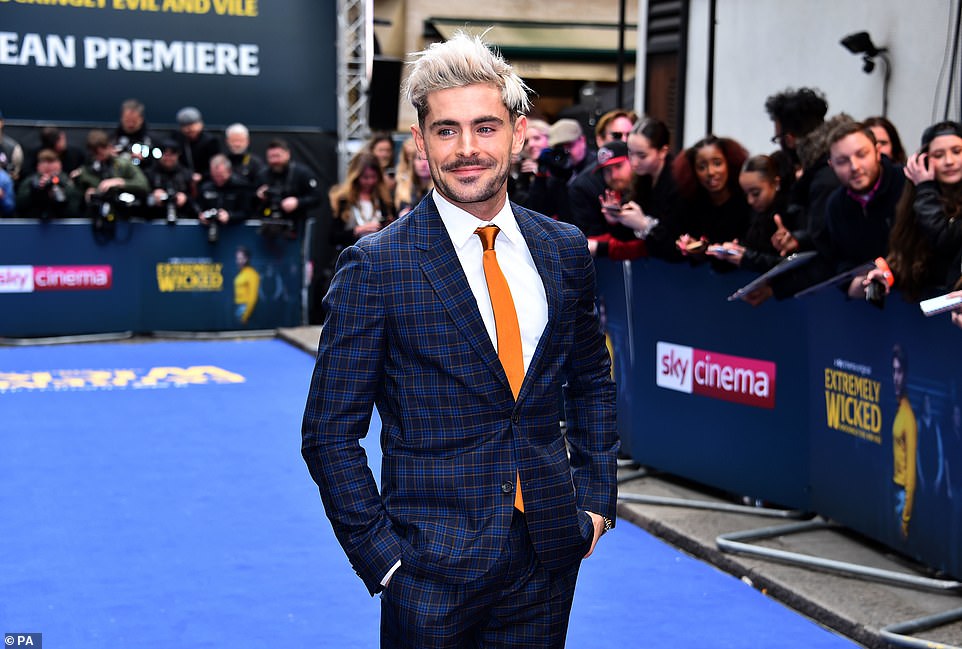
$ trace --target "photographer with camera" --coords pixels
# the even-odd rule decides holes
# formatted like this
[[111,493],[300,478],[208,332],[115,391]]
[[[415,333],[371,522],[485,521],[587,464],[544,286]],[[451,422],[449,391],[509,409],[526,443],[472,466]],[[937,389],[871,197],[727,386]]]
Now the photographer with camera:
[[129,217],[131,208],[141,203],[149,190],[149,184],[142,171],[127,158],[118,157],[106,133],[98,128],[88,132],[87,147],[91,161],[74,172],[74,181],[83,194],[87,211],[92,219],[95,230],[99,231],[110,228],[118,217]]
[[225,130],[224,143],[226,147],[226,154],[232,164],[234,173],[242,177],[250,183],[252,187],[256,186],[257,179],[266,166],[264,160],[250,151],[250,136],[249,129],[242,123],[232,123]]
[[194,192],[192,172],[179,163],[180,145],[172,139],[161,143],[162,156],[148,171],[147,176],[152,189],[147,198],[147,207],[145,214],[147,218],[165,219],[172,224],[179,218],[192,217],[196,215],[190,200]]
[[266,152],[267,167],[258,177],[258,186],[256,193],[260,208],[264,234],[271,235],[283,234],[292,239],[302,237],[308,211],[320,205],[319,183],[314,173],[305,166],[291,160],[290,148],[286,141],[276,138],[269,143]]
[[62,170],[62,162],[55,150],[43,148],[37,155],[36,165],[37,171],[22,181],[17,194],[17,212],[21,217],[45,219],[70,217],[78,215],[81,197],[80,193],[74,184]]
[[118,122],[113,138],[117,155],[128,159],[134,164],[146,170],[156,161],[157,150],[156,143],[157,139],[148,127],[145,115],[145,105],[137,99],[127,99],[121,105],[121,110]]
[[566,222],[571,221],[571,209],[567,188],[583,173],[594,167],[593,156],[588,156],[588,145],[581,126],[576,120],[565,118],[557,121],[549,127],[548,147],[542,150],[538,158],[538,171],[531,185],[526,204],[528,208]]
[[192,171],[195,184],[199,185],[203,179],[207,179],[211,161],[214,156],[222,153],[220,140],[206,130],[202,115],[198,107],[188,106],[180,109],[176,114],[178,130],[174,132],[173,137],[181,146],[181,164]]
[[210,160],[210,178],[202,182],[198,191],[198,217],[200,224],[206,228],[208,242],[217,243],[220,227],[245,220],[250,216],[249,210],[251,203],[251,186],[241,177],[234,173],[230,160],[223,154],[217,154]]

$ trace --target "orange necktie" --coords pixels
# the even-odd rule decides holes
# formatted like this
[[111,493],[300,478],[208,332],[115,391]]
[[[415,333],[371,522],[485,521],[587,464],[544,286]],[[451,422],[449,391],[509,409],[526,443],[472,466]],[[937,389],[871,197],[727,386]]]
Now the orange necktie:
[[[481,240],[483,249],[483,267],[494,314],[499,359],[507,376],[513,395],[517,399],[524,376],[524,366],[520,330],[516,311],[510,289],[498,263],[494,248],[495,240],[500,230],[497,226],[487,226],[475,230]],[[516,477],[516,492],[514,505],[519,511],[524,512],[519,473]]]

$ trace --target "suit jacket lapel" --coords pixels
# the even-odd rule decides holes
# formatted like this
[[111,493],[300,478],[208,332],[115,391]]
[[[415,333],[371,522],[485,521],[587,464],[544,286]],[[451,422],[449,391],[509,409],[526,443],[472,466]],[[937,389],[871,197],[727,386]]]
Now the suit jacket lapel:
[[470,288],[455,250],[432,199],[421,201],[421,208],[408,216],[413,219],[412,228],[414,243],[422,252],[420,264],[425,276],[453,321],[484,362],[502,381],[510,391],[505,374],[482,321],[475,297]]

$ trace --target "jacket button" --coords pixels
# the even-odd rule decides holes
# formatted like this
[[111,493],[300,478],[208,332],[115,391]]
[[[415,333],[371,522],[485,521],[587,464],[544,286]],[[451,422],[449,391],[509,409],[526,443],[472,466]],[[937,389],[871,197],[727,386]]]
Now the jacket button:
[[511,493],[514,489],[514,484],[511,482],[507,481],[502,483],[501,488],[504,493]]
[[511,421],[515,424],[519,424],[520,422],[520,415],[516,414],[514,416],[513,414]]

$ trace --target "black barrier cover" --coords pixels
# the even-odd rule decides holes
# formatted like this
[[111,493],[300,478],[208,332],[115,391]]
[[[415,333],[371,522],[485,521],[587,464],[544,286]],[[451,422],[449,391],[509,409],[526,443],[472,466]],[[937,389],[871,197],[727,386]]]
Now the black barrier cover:
[[[599,297],[604,307],[618,390],[620,431],[634,460],[728,492],[819,513],[957,578],[962,575],[962,370],[957,366],[962,336],[946,315],[928,319],[894,293],[882,311],[831,287],[807,297],[751,307],[742,302],[727,302],[725,298],[753,276],[740,271],[720,275],[707,268],[642,259],[624,264],[598,259]],[[896,399],[896,383],[904,383],[905,400]],[[892,359],[899,355],[899,377]]]
[[146,103],[154,121],[172,123],[177,110],[187,104],[199,107],[207,123],[223,125],[237,121],[259,129],[310,127],[336,133],[336,17],[334,0],[286,0],[278,3],[253,0],[80,0],[68,3],[19,2],[0,0],[4,20],[0,29],[0,87],[17,91],[3,93],[2,109],[7,120],[43,120],[56,123],[99,122],[119,114],[120,102],[133,96]]
[[[175,224],[119,221],[112,237],[94,237],[89,221],[78,219],[52,223],[12,220],[0,223],[0,337],[31,337],[128,331],[215,331],[272,328],[302,324],[303,277],[302,241],[264,237],[258,234],[258,221],[221,228],[217,243],[208,243],[207,229],[186,219]],[[242,270],[239,247],[250,252],[248,268]]]

